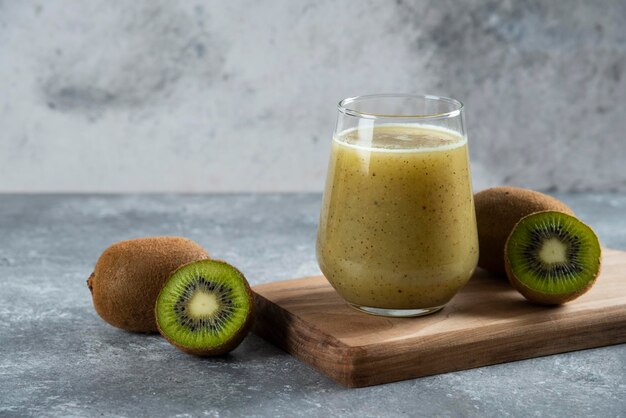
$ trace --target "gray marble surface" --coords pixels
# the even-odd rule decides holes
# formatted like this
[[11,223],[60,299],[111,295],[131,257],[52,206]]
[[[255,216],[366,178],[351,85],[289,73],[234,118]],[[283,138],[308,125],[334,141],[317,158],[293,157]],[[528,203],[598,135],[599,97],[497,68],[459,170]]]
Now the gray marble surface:
[[0,2],[0,127],[0,191],[80,191],[84,192],[133,191],[322,191],[337,103],[344,97],[377,93],[409,92],[448,95],[465,102],[476,188],[505,183],[545,190],[626,191],[625,146],[626,123],[626,0],[578,1],[566,0],[402,0],[390,1],[278,0],[180,1],[159,0],[24,0]]
[[[319,417],[417,416],[470,417],[543,416],[626,417],[626,344],[563,354],[360,389],[349,389],[339,386],[302,363],[252,334],[229,357],[216,359],[200,359],[179,352],[158,336],[135,335],[109,326],[95,314],[85,281],[101,251],[114,241],[139,236],[173,234],[195,239],[213,254],[240,267],[253,284],[318,273],[313,249],[320,198],[318,194],[230,195],[0,195],[0,416],[233,416]],[[626,194],[561,194],[561,198],[596,229],[604,245],[626,250]]]

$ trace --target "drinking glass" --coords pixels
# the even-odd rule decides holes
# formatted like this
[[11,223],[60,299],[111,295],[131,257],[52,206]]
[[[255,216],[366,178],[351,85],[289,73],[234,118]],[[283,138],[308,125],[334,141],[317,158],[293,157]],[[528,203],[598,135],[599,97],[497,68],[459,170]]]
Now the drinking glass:
[[343,299],[356,309],[372,314],[401,317],[426,315],[440,310],[467,282],[475,269],[478,258],[478,241],[462,102],[453,99],[429,95],[395,94],[382,94],[349,98],[339,102],[337,123],[334,133],[316,245],[317,258],[322,272]]

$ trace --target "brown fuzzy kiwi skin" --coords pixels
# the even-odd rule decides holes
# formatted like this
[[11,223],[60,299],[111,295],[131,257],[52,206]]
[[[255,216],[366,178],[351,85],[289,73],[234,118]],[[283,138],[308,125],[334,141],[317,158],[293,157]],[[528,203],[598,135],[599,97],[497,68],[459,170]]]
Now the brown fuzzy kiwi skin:
[[[579,297],[588,291],[595,283],[601,272],[601,256],[599,257],[598,270],[595,275],[595,278],[588,283],[585,287],[577,291],[563,294],[546,294],[538,292],[530,288],[520,281],[515,275],[512,269],[508,256],[508,248],[509,240],[512,234],[512,231],[510,235],[507,239],[505,246],[505,263],[506,273],[510,284],[524,296],[529,302],[541,305],[560,305],[573,300]],[[545,212],[554,212],[552,211],[542,211]],[[518,222],[519,224],[524,218]]]
[[553,197],[527,189],[511,187],[496,187],[479,192],[474,195],[479,242],[479,257],[478,266],[487,270],[504,276],[506,272],[504,260],[504,250],[507,239],[516,224],[524,217],[532,213],[549,210],[561,212],[574,216],[573,211],[566,205]]
[[186,238],[170,236],[159,236],[133,239],[114,243],[103,252],[97,262],[93,272],[86,282],[91,292],[95,309],[99,316],[111,325],[128,331],[142,333],[154,333],[158,331],[154,314],[154,306],[159,292],[172,271],[176,270],[180,265],[210,257],[200,245]]
[[[162,336],[171,344],[183,352],[200,357],[210,357],[223,355],[228,353],[238,347],[243,340],[247,335],[254,321],[255,306],[254,299],[254,295],[250,287],[248,282],[242,272],[225,261],[212,259],[211,261],[229,265],[232,268],[236,270],[243,280],[247,294],[250,300],[250,309],[243,325],[234,336],[217,347],[197,348],[191,348],[184,346],[169,338],[161,328],[157,321],[157,327]],[[191,262],[180,267],[169,276],[173,276],[177,270],[181,269],[195,262]],[[154,315],[157,319],[157,306],[155,302],[154,311]]]

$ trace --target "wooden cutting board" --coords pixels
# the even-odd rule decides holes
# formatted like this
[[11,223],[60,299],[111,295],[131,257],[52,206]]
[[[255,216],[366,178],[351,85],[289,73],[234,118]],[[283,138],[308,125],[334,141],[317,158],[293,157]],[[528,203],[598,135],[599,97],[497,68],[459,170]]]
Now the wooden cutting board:
[[602,273],[594,287],[579,299],[559,307],[543,307],[530,304],[504,280],[492,277],[481,269],[443,310],[433,315],[415,318],[384,318],[361,313],[347,306],[323,276],[311,277],[259,285],[253,288],[258,309],[254,332],[282,348],[341,384],[351,387],[360,387],[546,355],[626,342],[626,252],[604,249]]

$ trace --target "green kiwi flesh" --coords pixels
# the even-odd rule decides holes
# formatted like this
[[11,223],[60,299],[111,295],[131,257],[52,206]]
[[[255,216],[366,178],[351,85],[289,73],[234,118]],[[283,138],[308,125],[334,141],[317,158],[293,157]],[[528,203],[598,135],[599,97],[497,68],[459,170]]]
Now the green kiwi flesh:
[[530,301],[542,304],[560,304],[574,299],[586,292],[593,284],[599,274],[601,263],[601,249],[598,239],[593,230],[575,217],[557,211],[545,211],[528,215],[518,222],[509,236],[505,246],[505,262],[507,274],[510,282],[517,289]]
[[232,266],[222,261],[212,260],[200,260],[181,267],[172,274],[163,287],[157,299],[155,310],[158,328],[162,335],[175,346],[185,352],[201,356],[208,356],[224,354],[237,347],[246,335],[251,323],[254,303],[251,290],[243,274]]

